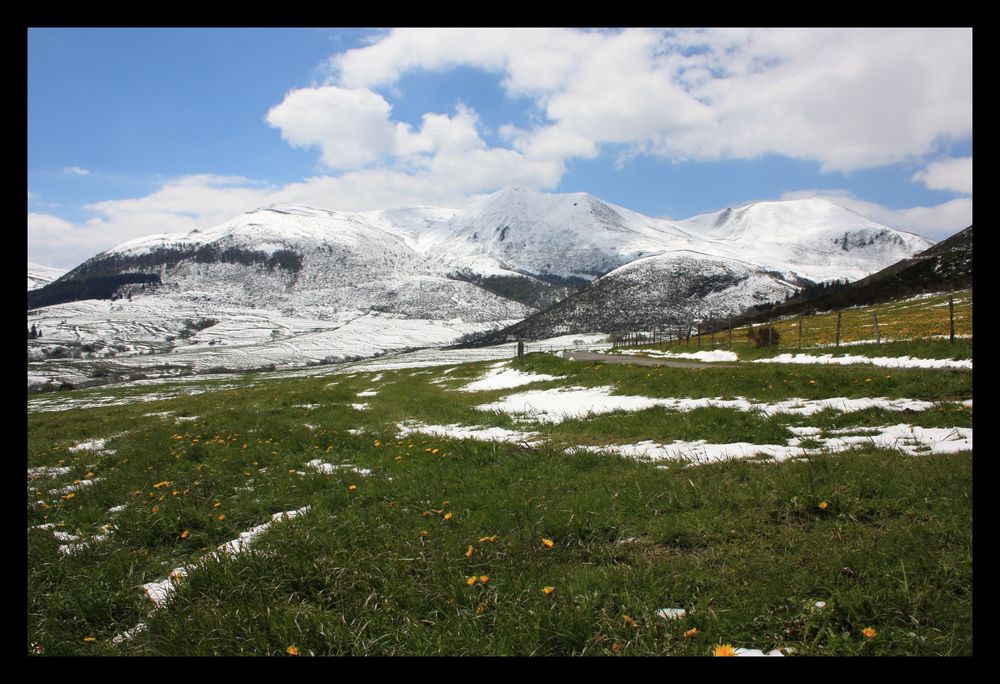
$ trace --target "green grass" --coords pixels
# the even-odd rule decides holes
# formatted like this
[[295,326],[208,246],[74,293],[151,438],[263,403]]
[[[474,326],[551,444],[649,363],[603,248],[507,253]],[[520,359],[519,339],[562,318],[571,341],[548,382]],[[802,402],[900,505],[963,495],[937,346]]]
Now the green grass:
[[[537,426],[473,408],[520,389],[469,394],[448,390],[482,374],[487,364],[467,364],[448,374],[406,370],[321,377],[267,380],[248,375],[236,388],[142,403],[29,414],[28,466],[70,466],[69,475],[28,480],[28,526],[52,523],[87,540],[114,523],[112,536],[73,555],[63,555],[50,530],[28,529],[28,652],[49,655],[282,655],[294,644],[302,655],[615,655],[708,655],[716,642],[761,649],[786,648],[802,655],[956,655],[972,653],[972,453],[916,458],[873,448],[779,463],[745,461],[690,467],[678,463],[650,464],[597,453],[565,454],[562,446],[672,439],[785,443],[792,425],[824,430],[906,423],[928,427],[971,427],[971,410],[956,403],[972,397],[971,372],[757,365],[699,370],[580,364],[533,353],[514,366],[564,378],[532,387],[612,385],[620,393],[665,397],[743,397],[762,402],[842,396],[907,397],[941,402],[931,410],[906,415],[878,409],[850,414],[828,411],[809,417],[704,409],[680,414],[659,409]],[[535,448],[428,437],[395,438],[396,424],[406,420],[540,430],[551,442]],[[312,508],[302,517],[274,524],[245,555],[213,557],[215,548],[285,510]],[[198,564],[168,605],[155,611],[140,587],[187,563]],[[315,459],[372,470],[367,477],[345,469],[324,476],[304,466]],[[65,500],[46,491],[86,477],[102,479]],[[81,441],[114,435],[105,455],[68,450]],[[118,646],[110,639],[141,621],[150,628]],[[656,609],[682,606],[689,614],[677,621],[656,617]],[[91,398],[165,389],[86,390]],[[860,634],[869,625],[879,632],[871,641]],[[375,387],[378,395],[359,399],[356,393]],[[367,401],[366,412],[349,407]]]

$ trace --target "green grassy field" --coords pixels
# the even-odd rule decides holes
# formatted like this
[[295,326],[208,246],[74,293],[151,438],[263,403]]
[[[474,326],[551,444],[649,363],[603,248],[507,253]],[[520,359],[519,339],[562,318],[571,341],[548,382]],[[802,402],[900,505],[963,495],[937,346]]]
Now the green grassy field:
[[[972,653],[972,451],[916,456],[872,445],[781,461],[756,458],[700,465],[630,459],[606,453],[566,453],[568,447],[679,440],[784,444],[802,427],[817,428],[813,439],[899,423],[925,428],[972,428],[971,371],[742,364],[737,368],[674,369],[576,363],[533,353],[510,368],[559,377],[525,387],[469,393],[454,390],[488,370],[487,363],[264,381],[258,376],[200,384],[201,394],[119,405],[29,414],[28,467],[69,469],[28,471],[28,653],[50,655],[488,655],[710,655],[717,643],[803,655],[964,655]],[[755,403],[847,397],[904,398],[934,402],[927,410],[822,411],[811,415],[711,407],[679,412],[658,407],[539,423],[474,408],[524,389],[614,387],[614,393],[652,397],[743,397]],[[406,421],[537,431],[536,446],[397,433]],[[244,554],[222,554],[217,548],[288,510],[305,514],[272,523]],[[169,601],[157,608],[141,587],[189,567]],[[93,400],[165,388],[85,390]],[[104,452],[71,447],[105,437]],[[661,608],[684,608],[679,620],[657,615]],[[307,464],[317,459],[338,467],[325,474]],[[139,624],[131,639],[114,639]],[[45,400],[84,393],[47,394]]]

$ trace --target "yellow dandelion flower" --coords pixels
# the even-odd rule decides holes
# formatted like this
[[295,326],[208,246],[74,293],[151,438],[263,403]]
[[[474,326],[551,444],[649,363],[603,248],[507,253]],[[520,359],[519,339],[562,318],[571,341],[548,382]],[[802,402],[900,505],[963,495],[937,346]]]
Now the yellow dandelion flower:
[[496,543],[498,539],[498,535],[493,535],[479,538],[479,543]]
[[217,516],[217,519],[220,521],[224,521],[226,517],[224,514],[221,514]]
[[630,626],[634,628],[638,628],[639,626],[638,622],[630,616],[625,613],[622,617],[624,622]]
[[217,501],[213,503],[213,507],[216,508],[221,507],[222,503]]
[[475,552],[475,550],[473,546],[469,545],[465,553],[466,558],[471,558]]
[[874,628],[869,626],[861,630],[862,635],[867,639],[872,639],[876,637],[877,633]]
[[299,656],[299,649],[295,645],[291,645],[286,648],[286,653],[291,656]]
[[85,642],[92,643],[97,641],[98,640],[94,637],[92,636],[88,636],[83,638],[84,643]]
[[430,453],[435,454],[436,454],[440,451],[439,450],[438,448],[434,448],[430,450]]
[[554,547],[554,541],[548,538],[544,538],[540,541],[545,548],[550,549]]
[[420,531],[420,536],[424,537],[428,535],[429,533],[427,530],[423,529],[421,530]]
[[735,650],[732,645],[728,644],[719,644],[714,647],[713,651],[713,655],[717,657],[725,657],[736,656]]
[[442,507],[445,508],[449,507],[450,505],[450,501],[443,501],[442,503]]
[[542,593],[547,596],[554,594],[556,590],[555,587],[551,586],[546,586],[542,588]]
[[683,636],[686,638],[694,638],[698,634],[699,630],[697,627],[694,627],[684,632]]
[[446,522],[447,521],[451,520],[453,518],[453,514],[450,512],[444,514],[443,518]]
[[478,577],[476,576],[470,576],[466,581],[467,586],[473,586],[477,581]]
[[188,539],[190,535],[190,531],[188,530],[184,530],[180,535],[181,540],[182,539]]
[[810,380],[809,383],[814,385],[816,384],[816,380]]
[[71,499],[75,497],[75,493],[74,492],[70,492],[69,494],[61,496],[61,499],[66,500]]
[[826,501],[821,501],[818,505],[818,507],[822,510],[826,510],[829,506],[828,502]]
[[94,474],[92,471],[88,471],[84,476],[84,479],[87,479],[94,476]]
[[349,484],[348,490],[352,492],[357,490],[357,485],[353,484],[351,484],[350,486]]
[[479,583],[484,584],[485,584],[489,583],[490,579],[490,577],[486,575],[480,575],[478,579]]
[[616,653],[620,651],[622,647],[620,643],[618,642],[614,642],[611,647],[612,651]]
[[394,460],[397,462],[399,462],[402,460],[402,456],[396,456]]

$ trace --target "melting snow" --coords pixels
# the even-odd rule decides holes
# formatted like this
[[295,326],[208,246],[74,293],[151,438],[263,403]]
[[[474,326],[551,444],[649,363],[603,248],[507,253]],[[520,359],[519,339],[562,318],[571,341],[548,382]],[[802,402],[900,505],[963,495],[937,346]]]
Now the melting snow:
[[500,366],[491,368],[487,373],[478,380],[469,383],[456,389],[465,392],[473,392],[512,388],[536,382],[555,380],[561,379],[557,376],[524,372]]
[[375,396],[379,393],[374,389],[369,389],[358,393],[356,396],[363,397],[368,397]]
[[521,432],[508,430],[497,427],[465,426],[456,424],[450,425],[428,425],[415,422],[398,424],[399,431],[397,436],[405,437],[413,433],[419,433],[458,439],[473,439],[483,441],[494,441],[520,443],[531,445],[539,443],[537,432]]
[[323,474],[332,474],[337,470],[349,470],[357,473],[363,476],[367,476],[371,474],[371,470],[360,468],[350,464],[332,464],[325,462],[320,459],[315,459],[306,463],[306,466],[311,468]]
[[680,460],[696,465],[734,459],[751,458],[764,454],[777,462],[823,452],[837,452],[865,446],[900,450],[910,455],[944,454],[972,450],[972,428],[925,428],[902,424],[871,429],[869,434],[844,437],[813,438],[819,446],[813,448],[802,448],[798,437],[790,439],[786,445],[762,445],[743,442],[723,444],[709,444],[706,440],[676,441],[670,444],[661,444],[650,440],[628,445],[585,446],[569,448],[568,452],[588,451],[597,453],[606,452],[647,461]]
[[730,362],[737,361],[738,357],[735,352],[718,350],[706,351],[690,353],[679,353],[663,352],[656,350],[639,350],[651,357],[686,359],[708,362]]
[[360,411],[365,410],[369,407],[367,403],[353,403],[349,405],[356,410]]
[[830,354],[820,355],[796,354],[782,354],[771,358],[754,360],[753,363],[815,364],[851,365],[862,364],[893,368],[950,368],[972,370],[973,365],[971,359],[956,360],[952,359],[930,359],[912,358],[908,356],[894,357],[871,357],[850,355],[834,356]]
[[810,415],[829,408],[849,413],[876,407],[894,411],[910,410],[923,411],[935,406],[933,402],[909,399],[867,398],[850,399],[842,397],[808,400],[795,398],[775,403],[756,403],[741,397],[733,399],[709,398],[655,398],[631,395],[613,395],[614,388],[609,385],[591,388],[575,387],[528,391],[508,396],[494,402],[477,406],[477,410],[502,412],[527,420],[533,420],[544,423],[557,423],[564,420],[617,411],[639,411],[657,406],[683,412],[706,407],[716,407],[744,411],[759,411],[767,415],[783,413]]

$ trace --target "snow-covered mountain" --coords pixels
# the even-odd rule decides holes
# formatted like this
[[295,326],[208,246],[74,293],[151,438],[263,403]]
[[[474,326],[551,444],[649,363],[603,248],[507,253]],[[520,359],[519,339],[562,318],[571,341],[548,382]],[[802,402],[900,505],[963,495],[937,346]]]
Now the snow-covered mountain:
[[[582,193],[550,194],[515,187],[503,189],[465,210],[422,207],[359,212],[336,211],[281,204],[257,209],[215,226],[183,234],[153,235],[121,244],[90,259],[44,289],[29,293],[29,321],[43,325],[46,343],[90,348],[89,355],[165,353],[170,362],[188,359],[188,367],[248,368],[266,364],[295,365],[456,341],[461,337],[502,329],[539,311],[588,283],[595,283],[571,300],[597,328],[645,317],[650,311],[688,317],[693,310],[731,311],[764,300],[779,299],[802,283],[839,278],[857,279],[929,247],[931,241],[883,226],[824,200],[763,202],[679,221],[651,218]],[[194,350],[208,353],[195,361]]]
[[27,289],[32,290],[40,288],[57,279],[66,273],[66,270],[37,264],[29,261],[27,264]]

